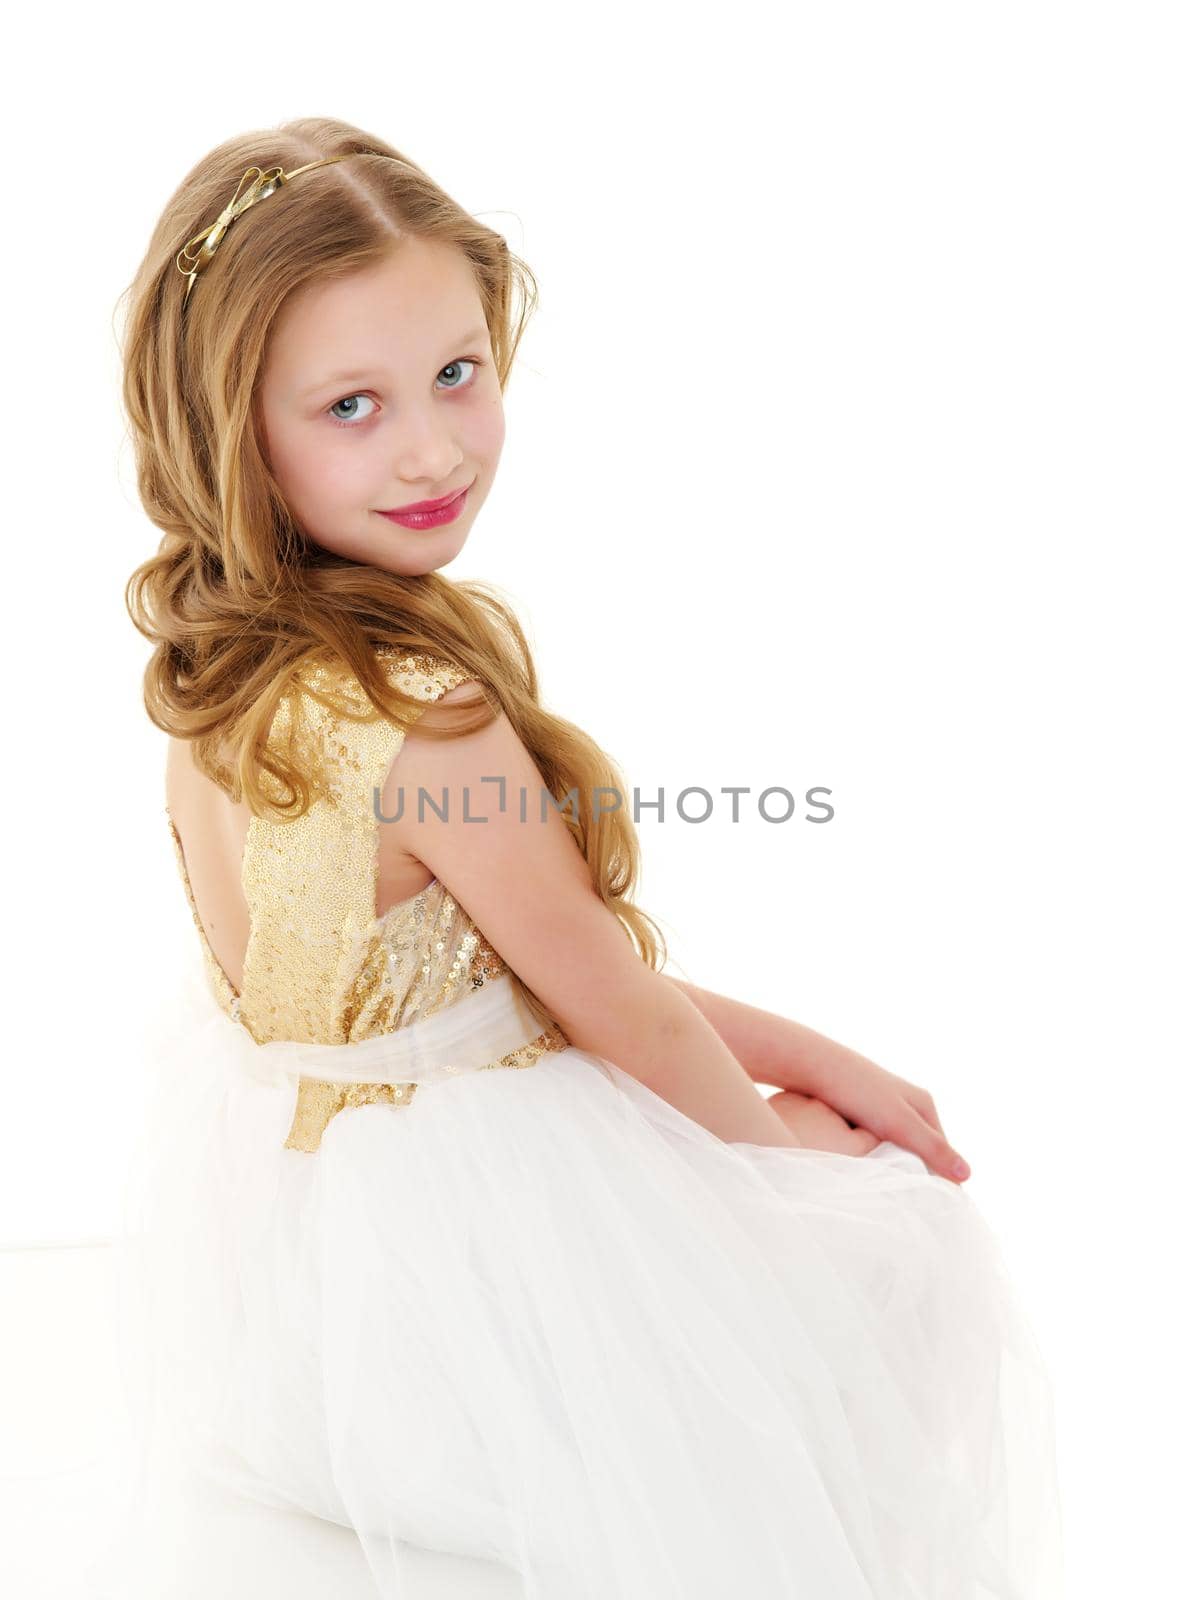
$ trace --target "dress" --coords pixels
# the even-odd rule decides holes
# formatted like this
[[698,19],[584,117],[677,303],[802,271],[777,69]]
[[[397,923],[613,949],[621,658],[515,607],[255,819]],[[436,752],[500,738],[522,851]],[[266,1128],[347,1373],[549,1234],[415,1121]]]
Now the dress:
[[[251,819],[241,874],[252,928],[240,995],[208,949],[173,823],[169,835],[199,936],[194,970],[163,1009],[150,1110],[130,1208],[139,1295],[122,1333],[160,1434],[215,1479],[267,1504],[305,1510],[355,1530],[382,1600],[419,1600],[404,1571],[410,1545],[486,1558],[519,1572],[530,1600],[1047,1600],[1062,1593],[1052,1385],[993,1236],[969,1195],[890,1142],[862,1157],[721,1141],[626,1072],[541,1024],[515,975],[438,881],[377,919],[374,796],[405,735],[381,716],[359,723],[304,696],[300,729],[336,782],[298,823]],[[466,676],[448,661],[387,653],[391,680],[432,701]],[[306,680],[327,688],[333,668]]]

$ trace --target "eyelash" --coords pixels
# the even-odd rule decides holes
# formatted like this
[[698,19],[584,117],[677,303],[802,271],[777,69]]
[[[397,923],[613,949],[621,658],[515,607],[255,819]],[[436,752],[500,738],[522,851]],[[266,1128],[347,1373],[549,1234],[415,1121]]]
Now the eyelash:
[[[469,365],[475,369],[469,381],[452,387],[444,392],[455,393],[473,387],[477,379],[477,373],[483,362],[481,358],[462,357],[445,364],[438,372],[444,371],[446,366]],[[339,397],[326,411],[335,425],[341,427],[360,427],[370,418],[355,418],[351,419],[332,417],[333,405],[340,404],[344,400],[359,397],[359,393]]]

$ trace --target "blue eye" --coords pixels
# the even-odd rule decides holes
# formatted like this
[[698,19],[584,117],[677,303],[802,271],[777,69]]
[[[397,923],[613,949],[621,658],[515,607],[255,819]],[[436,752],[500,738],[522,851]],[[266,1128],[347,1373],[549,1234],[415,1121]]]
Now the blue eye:
[[[473,368],[479,367],[480,363],[470,358],[459,358],[443,367],[439,376],[456,368],[461,368],[465,366]],[[465,382],[451,386],[454,388],[461,388],[466,386]]]
[[[338,414],[338,408],[354,402],[360,399],[371,399],[363,393],[345,397],[334,403],[329,409],[329,413],[334,416],[334,420],[342,425],[353,424],[362,420],[362,416],[357,414],[348,416],[344,413]],[[374,401],[369,402],[374,405]]]
[[[369,396],[360,393],[344,397],[328,408],[328,413],[339,426],[354,426],[362,422],[370,413],[357,412],[352,415],[338,409],[360,400],[367,400],[378,409],[375,402]],[[470,378],[448,386],[448,393],[469,387],[474,375],[474,371],[484,363],[474,358],[458,358],[442,368],[438,376],[458,369],[471,368]]]

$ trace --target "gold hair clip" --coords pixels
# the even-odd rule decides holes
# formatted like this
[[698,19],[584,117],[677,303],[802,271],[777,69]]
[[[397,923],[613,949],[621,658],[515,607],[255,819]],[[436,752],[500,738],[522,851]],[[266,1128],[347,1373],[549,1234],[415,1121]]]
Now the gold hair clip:
[[183,303],[186,304],[197,275],[209,263],[232,221],[255,203],[273,193],[285,182],[305,171],[345,159],[345,155],[338,155],[308,163],[287,173],[280,166],[264,171],[257,167],[247,168],[237,186],[233,196],[215,221],[190,240],[177,254],[176,266],[188,279]]

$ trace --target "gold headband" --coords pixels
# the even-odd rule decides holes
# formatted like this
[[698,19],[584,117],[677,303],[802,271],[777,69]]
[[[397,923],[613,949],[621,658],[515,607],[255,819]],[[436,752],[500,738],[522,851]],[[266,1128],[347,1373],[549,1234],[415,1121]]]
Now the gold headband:
[[197,275],[211,260],[232,221],[255,203],[273,193],[285,182],[308,170],[342,160],[353,151],[311,162],[286,173],[278,166],[265,171],[257,167],[248,168],[239,182],[231,199],[214,223],[209,225],[181,248],[176,258],[176,266],[188,279],[183,303],[186,304]]

